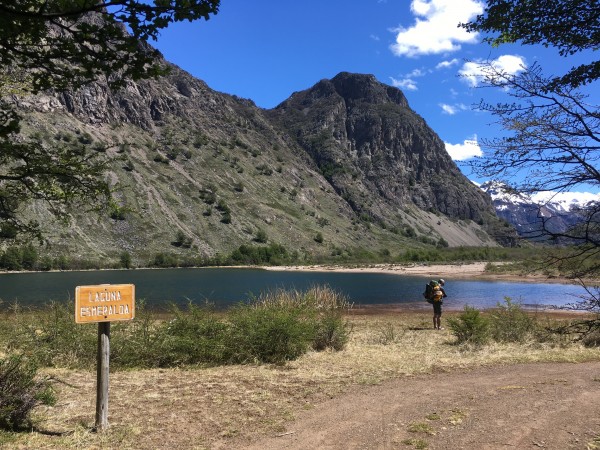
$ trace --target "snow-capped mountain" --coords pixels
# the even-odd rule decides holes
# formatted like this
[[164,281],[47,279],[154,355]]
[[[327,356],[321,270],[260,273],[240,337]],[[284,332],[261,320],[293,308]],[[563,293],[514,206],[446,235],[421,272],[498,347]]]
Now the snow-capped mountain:
[[581,210],[591,203],[600,201],[600,195],[588,193],[568,193],[540,192],[530,196],[526,194],[515,191],[505,184],[497,181],[489,181],[480,185],[481,189],[490,195],[498,216],[513,225],[521,236],[536,239],[542,239],[547,238],[548,233],[561,233],[575,225],[582,220]]

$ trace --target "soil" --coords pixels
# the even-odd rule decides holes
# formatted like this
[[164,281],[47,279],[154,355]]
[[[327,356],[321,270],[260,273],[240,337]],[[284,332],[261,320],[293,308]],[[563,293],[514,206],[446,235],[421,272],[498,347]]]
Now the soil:
[[286,430],[271,436],[251,442],[227,442],[227,448],[262,449],[393,449],[397,448],[460,449],[600,449],[600,362],[574,364],[562,363],[528,364],[487,367],[467,371],[445,372],[395,379],[376,386],[366,386],[319,404],[314,409],[300,413],[295,421],[289,422]]

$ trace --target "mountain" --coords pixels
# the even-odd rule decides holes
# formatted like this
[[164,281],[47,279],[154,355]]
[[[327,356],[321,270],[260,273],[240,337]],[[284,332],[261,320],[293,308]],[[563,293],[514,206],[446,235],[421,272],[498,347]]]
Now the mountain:
[[111,168],[106,175],[113,189],[115,204],[112,210],[101,216],[81,208],[73,211],[70,225],[55,224],[43,204],[33,204],[24,214],[37,218],[44,225],[51,252],[83,259],[116,260],[121,252],[128,251],[138,263],[145,264],[160,253],[213,257],[229,253],[242,245],[281,244],[300,258],[339,255],[360,251],[398,253],[407,249],[437,245],[511,245],[515,232],[501,224],[488,197],[464,177],[447,154],[442,141],[411,108],[400,90],[378,82],[372,75],[342,73],[295,94],[271,111],[259,108],[251,101],[215,91],[174,65],[168,75],[159,79],[133,82],[115,92],[103,82],[94,83],[76,91],[11,98],[24,117],[23,130],[65,145],[80,144],[111,159]]
[[479,187],[490,196],[498,216],[514,226],[520,236],[536,240],[543,240],[548,239],[547,233],[562,233],[579,223],[583,220],[581,209],[586,207],[586,202],[576,198],[565,199],[559,195],[540,197],[542,196],[532,196],[515,191],[503,183],[495,181],[488,181]]

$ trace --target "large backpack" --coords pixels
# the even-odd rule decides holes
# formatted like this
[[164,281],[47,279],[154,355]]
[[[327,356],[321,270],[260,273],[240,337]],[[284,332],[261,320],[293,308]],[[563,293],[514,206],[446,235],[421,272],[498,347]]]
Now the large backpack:
[[423,295],[428,303],[441,302],[443,298],[443,292],[437,280],[432,280],[427,284]]

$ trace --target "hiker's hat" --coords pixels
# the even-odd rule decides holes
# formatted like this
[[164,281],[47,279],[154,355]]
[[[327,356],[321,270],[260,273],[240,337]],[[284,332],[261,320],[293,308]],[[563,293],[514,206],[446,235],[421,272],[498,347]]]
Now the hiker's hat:
[[439,279],[439,284],[443,285],[444,283],[445,285],[445,280],[443,279]]

